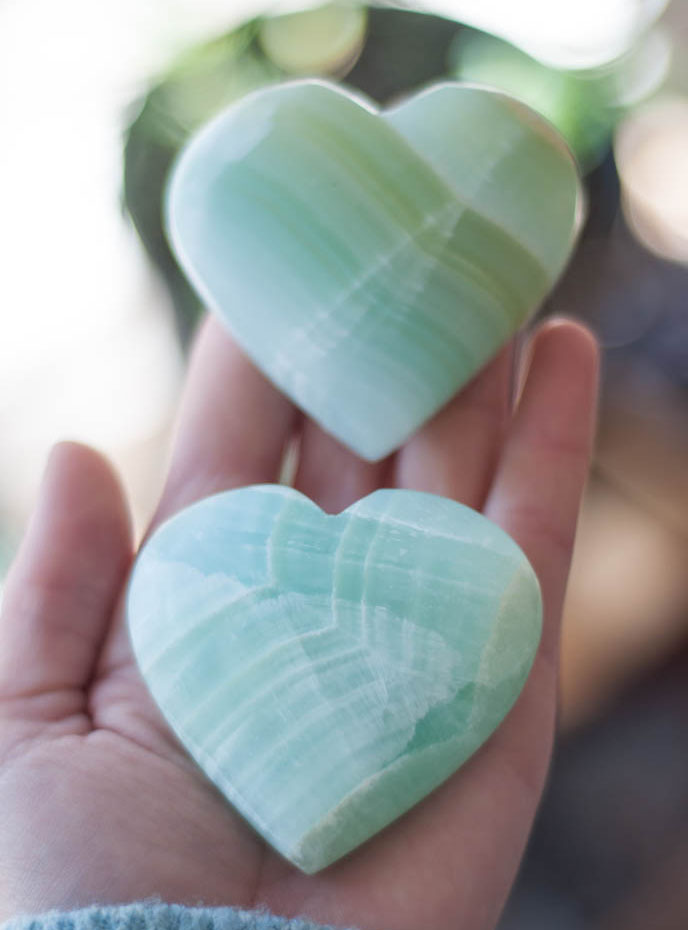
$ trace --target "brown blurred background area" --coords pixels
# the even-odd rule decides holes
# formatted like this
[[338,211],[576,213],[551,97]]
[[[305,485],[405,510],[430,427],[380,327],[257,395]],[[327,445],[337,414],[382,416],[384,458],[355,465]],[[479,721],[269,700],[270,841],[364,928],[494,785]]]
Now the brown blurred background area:
[[684,0],[560,0],[554,5],[531,0],[440,0],[420,4],[298,3],[263,14],[263,4],[249,0],[100,0],[0,0],[0,107],[6,139],[0,159],[3,337],[0,343],[0,580],[25,525],[48,447],[59,438],[78,438],[101,447],[123,471],[139,528],[144,526],[159,488],[189,340],[201,309],[167,249],[161,222],[162,191],[169,163],[190,133],[223,105],[266,83],[309,73],[342,80],[384,104],[432,80],[460,78],[490,84],[518,96],[556,123],[578,157],[588,192],[588,219],[573,261],[542,313],[581,316],[598,333],[603,349],[603,384],[596,454],[583,510],[564,619],[560,736],[550,782],[518,883],[502,922],[502,930],[684,930],[688,925],[688,638],[688,3]]

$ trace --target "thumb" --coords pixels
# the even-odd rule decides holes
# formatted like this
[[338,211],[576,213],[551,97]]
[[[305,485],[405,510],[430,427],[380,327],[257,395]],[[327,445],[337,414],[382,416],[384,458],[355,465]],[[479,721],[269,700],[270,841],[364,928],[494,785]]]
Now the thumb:
[[114,605],[130,561],[132,544],[129,517],[121,488],[109,464],[95,451],[74,443],[61,443],[52,450],[43,479],[38,504],[5,586],[0,615],[0,707],[9,705],[38,715],[46,713],[44,695],[82,691],[90,679],[99,650],[110,623]]

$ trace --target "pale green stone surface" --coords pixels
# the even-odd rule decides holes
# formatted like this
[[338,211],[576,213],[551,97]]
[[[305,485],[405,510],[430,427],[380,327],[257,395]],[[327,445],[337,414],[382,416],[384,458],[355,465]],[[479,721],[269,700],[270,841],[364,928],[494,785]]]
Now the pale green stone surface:
[[569,258],[581,216],[580,187],[573,158],[551,126],[524,106],[488,90],[457,84],[441,84],[380,115],[369,102],[323,82],[304,81],[267,88],[248,96],[215,119],[188,145],[173,174],[168,195],[168,225],[173,247],[194,285],[268,377],[324,428],[366,459],[377,460],[397,447],[476,373],[541,303]]
[[129,589],[128,612],[134,651],[151,692],[187,749],[224,794],[274,847],[306,872],[317,871],[365,841],[440,784],[489,736],[514,702],[530,669],[540,636],[541,608],[538,582],[524,554],[506,534],[476,512],[443,498],[409,491],[378,491],[337,516],[328,516],[298,492],[281,486],[261,486],[222,493],[192,506],[163,525],[149,540],[136,564]]

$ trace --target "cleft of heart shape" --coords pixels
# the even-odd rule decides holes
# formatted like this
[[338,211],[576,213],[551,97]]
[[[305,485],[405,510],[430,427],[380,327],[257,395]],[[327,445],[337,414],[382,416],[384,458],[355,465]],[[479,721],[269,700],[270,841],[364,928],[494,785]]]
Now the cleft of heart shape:
[[367,100],[325,82],[304,81],[272,86],[243,98],[201,130],[183,152],[168,184],[167,219],[171,244],[192,283],[264,374],[324,429],[365,459],[378,460],[398,447],[462,387],[503,346],[547,296],[572,251],[582,214],[580,185],[573,157],[552,126],[520,102],[484,88],[454,83],[439,84],[381,113]]
[[135,565],[128,594],[128,619],[135,655],[150,691],[182,743],[211,780],[274,848],[305,872],[316,872],[355,848],[397,818],[449,777],[493,732],[520,693],[536,653],[541,627],[541,598],[536,576],[521,549],[500,529],[478,513],[445,498],[409,491],[377,491],[338,515],[328,516],[303,495],[286,487],[266,485],[225,492],[192,505],[161,526],[147,542]]

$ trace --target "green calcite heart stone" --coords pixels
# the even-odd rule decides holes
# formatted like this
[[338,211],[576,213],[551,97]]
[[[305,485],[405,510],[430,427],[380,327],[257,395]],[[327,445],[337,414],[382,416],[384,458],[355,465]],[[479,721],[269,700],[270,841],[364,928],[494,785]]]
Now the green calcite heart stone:
[[153,696],[186,748],[231,802],[278,851],[307,873],[317,871],[350,851],[398,817],[453,773],[487,738],[511,707],[528,674],[540,636],[541,608],[538,582],[524,554],[505,533],[476,512],[447,499],[409,491],[378,491],[336,516],[328,516],[300,493],[281,486],[259,486],[223,493],[196,504],[164,524],[149,540],[135,565],[127,601],[134,652]]
[[495,92],[459,84],[441,84],[381,114],[367,101],[323,82],[307,81],[273,86],[248,96],[211,122],[186,148],[172,176],[168,197],[168,224],[175,253],[204,300],[225,321],[241,345],[271,380],[328,431],[363,457],[375,461],[395,449],[475,374],[545,298],[571,252],[580,217],[580,185],[572,156],[551,126],[523,105]]

